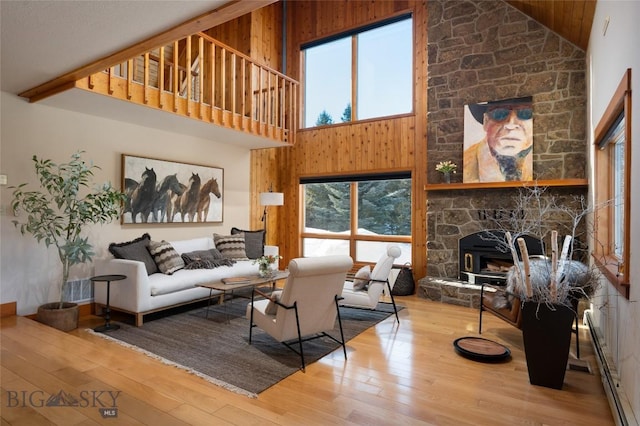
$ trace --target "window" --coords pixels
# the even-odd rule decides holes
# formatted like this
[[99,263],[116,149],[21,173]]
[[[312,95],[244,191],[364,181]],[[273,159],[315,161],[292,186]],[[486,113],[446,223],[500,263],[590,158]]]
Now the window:
[[308,44],[302,47],[304,70],[304,106],[303,127],[310,127],[408,113],[413,110],[413,31],[411,16],[404,15],[369,27],[321,41]]
[[402,251],[402,256],[395,261],[400,265],[411,261],[411,177],[405,174],[390,176],[370,176],[355,178],[341,178],[331,181],[319,179],[307,179],[302,185],[304,203],[302,240],[303,256],[310,257],[334,254],[348,254],[357,262],[375,263],[384,251],[389,243],[398,243]]
[[624,296],[629,297],[629,277],[628,272],[629,262],[630,232],[629,220],[630,216],[630,177],[631,121],[627,119],[631,111],[631,71],[630,68],[625,74],[595,131],[596,153],[595,182],[595,195],[598,208],[595,212],[596,240],[593,251],[595,260],[603,273]]

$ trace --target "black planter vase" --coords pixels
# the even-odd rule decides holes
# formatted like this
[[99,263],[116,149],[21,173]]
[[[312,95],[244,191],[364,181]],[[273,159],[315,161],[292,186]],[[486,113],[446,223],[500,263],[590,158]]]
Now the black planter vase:
[[568,360],[572,331],[572,326],[575,316],[575,312],[569,306],[559,305],[548,306],[543,303],[533,302],[525,302],[522,308],[522,326],[524,346],[530,383],[536,385],[557,389],[562,389]]

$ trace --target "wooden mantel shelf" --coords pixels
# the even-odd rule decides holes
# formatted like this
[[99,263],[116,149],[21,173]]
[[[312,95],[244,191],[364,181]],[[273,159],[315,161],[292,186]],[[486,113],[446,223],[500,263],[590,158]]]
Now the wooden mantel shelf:
[[426,184],[424,188],[425,191],[460,190],[510,188],[537,186],[544,187],[587,187],[588,183],[587,179],[553,179],[549,180],[525,181],[491,182],[465,183],[450,183]]

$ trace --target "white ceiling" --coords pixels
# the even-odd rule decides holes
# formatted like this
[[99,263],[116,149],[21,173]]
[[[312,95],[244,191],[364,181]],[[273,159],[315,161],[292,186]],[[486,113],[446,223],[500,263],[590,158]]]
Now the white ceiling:
[[[0,74],[1,90],[16,95],[96,60],[107,56],[221,6],[230,0],[9,0],[0,0]],[[258,148],[276,146],[273,140],[258,138],[237,132],[230,138],[229,131],[218,126],[204,124],[188,118],[167,117],[167,113],[153,110],[121,101],[96,95],[88,96],[78,88],[47,98],[43,103],[53,106],[175,132],[178,128],[181,133],[213,140],[236,140],[235,143],[251,148]],[[181,125],[176,126],[177,119]]]
[[20,93],[93,61],[99,59],[173,27],[228,2],[228,0],[116,0],[0,0],[0,32],[1,48],[0,77],[2,90],[15,94]]

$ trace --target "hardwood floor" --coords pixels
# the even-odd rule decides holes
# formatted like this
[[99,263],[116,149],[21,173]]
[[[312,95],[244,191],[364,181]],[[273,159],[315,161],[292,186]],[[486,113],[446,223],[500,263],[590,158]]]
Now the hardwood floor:
[[[188,373],[116,344],[87,333],[85,329],[103,323],[100,317],[83,317],[80,328],[70,333],[63,333],[22,317],[3,318],[1,324],[1,425],[88,424],[124,424],[175,425],[179,424],[292,425],[360,424],[375,425],[614,425],[613,419],[602,387],[587,330],[581,329],[581,356],[591,364],[593,374],[568,369],[562,391],[529,385],[520,331],[490,315],[485,316],[482,336],[500,342],[512,350],[512,361],[499,364],[486,364],[465,359],[454,352],[452,343],[457,337],[477,335],[477,310],[438,303],[414,297],[398,297],[398,302],[408,308],[400,312],[399,327],[392,316],[349,342],[346,363],[340,349],[307,367],[306,373],[298,372],[263,392],[255,400],[232,393]],[[80,398],[78,407],[45,407],[44,401],[61,390]],[[99,409],[109,407],[116,397],[117,418],[104,418]]]

